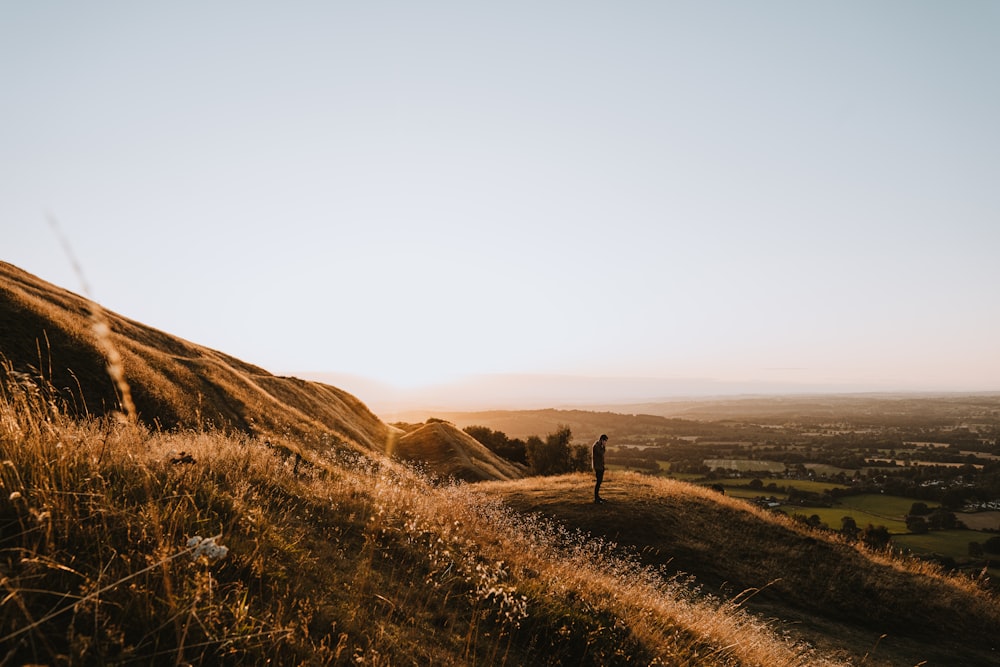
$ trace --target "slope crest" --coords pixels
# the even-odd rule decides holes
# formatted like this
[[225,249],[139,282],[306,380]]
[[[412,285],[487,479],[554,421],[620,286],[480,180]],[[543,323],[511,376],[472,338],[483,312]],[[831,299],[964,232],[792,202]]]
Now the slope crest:
[[292,378],[275,376],[258,367],[222,353],[170,335],[108,311],[104,311],[85,298],[48,283],[8,263],[0,262],[0,354],[13,370],[46,379],[77,414],[103,415],[118,410],[122,399],[106,372],[107,360],[94,326],[97,313],[110,327],[108,339],[121,356],[124,373],[139,419],[148,425],[166,428],[199,428],[214,426],[260,435],[284,434],[311,435],[330,433],[347,445],[365,450],[384,451],[390,430],[360,400],[335,387]]
[[405,460],[424,462],[440,475],[470,482],[489,480],[509,480],[523,477],[524,471],[516,465],[498,456],[468,434],[445,422],[430,422],[400,437],[396,442],[390,453]]

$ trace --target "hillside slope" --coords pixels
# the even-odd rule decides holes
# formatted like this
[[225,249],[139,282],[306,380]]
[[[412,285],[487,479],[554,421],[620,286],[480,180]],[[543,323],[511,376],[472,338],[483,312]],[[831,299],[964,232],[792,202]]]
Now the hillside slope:
[[0,608],[0,651],[5,664],[422,665],[674,665],[678,667],[822,667],[846,664],[772,630],[772,624],[718,598],[701,595],[682,578],[663,577],[602,540],[568,534],[549,522],[508,511],[477,484],[440,484],[388,459],[349,452],[306,453],[309,460],[301,467],[258,439],[219,430],[152,431],[135,422],[69,418],[55,409],[45,387],[32,386],[0,365],[0,545],[4,595]]
[[[108,340],[121,356],[124,373],[139,420],[166,428],[198,428],[209,425],[263,435],[290,431],[301,434],[333,433],[350,444],[366,449],[382,450],[390,430],[356,398],[334,387],[273,375],[262,369],[222,353],[185,341],[111,312],[98,310],[89,300],[45,282],[9,264],[0,261],[0,353],[20,372],[42,375],[81,411],[99,415],[122,407],[122,394],[108,376],[105,345]],[[100,319],[107,323],[107,337],[101,335]]]
[[469,435],[450,424],[441,422],[430,422],[400,437],[390,449],[390,453],[406,461],[425,463],[440,476],[470,482],[489,480],[509,480],[524,477],[524,471],[516,465],[499,457]]
[[569,528],[604,537],[634,548],[646,563],[694,575],[701,585],[728,598],[751,590],[744,605],[767,617],[780,618],[794,635],[829,652],[846,652],[858,661],[871,652],[867,664],[914,665],[925,659],[928,665],[996,665],[1000,655],[1000,606],[995,598],[958,578],[943,576],[926,564],[878,555],[746,503],[705,488],[673,480],[617,472],[602,486],[602,495],[611,501],[605,505],[592,505],[592,478],[582,475],[486,484],[483,491],[500,495],[510,507],[521,513],[535,513],[558,521]]
[[[15,371],[51,384],[78,414],[101,415],[124,409],[123,389],[113,382],[107,370],[110,344],[121,358],[120,368],[138,419],[149,426],[167,429],[217,427],[270,438],[292,435],[299,441],[291,449],[324,448],[334,443],[367,452],[384,453],[399,433],[372,413],[360,399],[333,386],[292,377],[282,377],[225,354],[176,337],[100,308],[89,300],[48,283],[9,264],[0,262],[0,361],[7,361]],[[440,476],[467,480],[520,478],[521,472],[460,431],[435,428],[407,439],[402,446],[408,460],[418,460],[423,451],[429,469]]]

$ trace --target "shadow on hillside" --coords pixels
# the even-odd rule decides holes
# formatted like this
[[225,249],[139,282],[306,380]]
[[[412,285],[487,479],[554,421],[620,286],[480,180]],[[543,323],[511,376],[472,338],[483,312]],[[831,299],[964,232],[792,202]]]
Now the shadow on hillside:
[[603,537],[634,551],[645,564],[663,568],[668,573],[692,574],[705,591],[727,598],[741,597],[744,606],[763,617],[779,619],[787,631],[817,645],[845,651],[859,659],[875,650],[866,665],[878,655],[894,664],[916,664],[925,659],[932,664],[996,665],[1000,648],[1000,607],[992,597],[950,577],[927,572],[927,565],[914,561],[911,568],[769,514],[745,503],[704,488],[676,481],[618,472],[601,488],[608,504],[592,504],[592,479],[584,474],[486,485],[516,511],[540,514],[591,535]]

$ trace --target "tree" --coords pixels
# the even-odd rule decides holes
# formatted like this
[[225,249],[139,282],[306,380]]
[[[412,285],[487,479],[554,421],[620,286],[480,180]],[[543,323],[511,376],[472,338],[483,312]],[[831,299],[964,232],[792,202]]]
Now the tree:
[[[579,472],[587,471],[592,468],[591,459],[591,453],[588,447],[584,446],[573,446],[571,453],[571,470]],[[658,468],[658,464],[655,466]]]
[[555,475],[569,472],[574,469],[574,458],[570,443],[572,437],[571,430],[565,426],[560,426],[557,431],[548,435],[544,442],[536,436],[529,438],[526,444],[527,456],[532,472],[537,475]]
[[956,528],[958,523],[954,513],[941,509],[937,509],[928,516],[927,521],[929,528],[936,530],[946,530]]
[[536,435],[532,435],[527,438],[526,443],[526,453],[529,467],[534,474],[544,474],[537,471],[547,466],[546,460],[545,443]]
[[1000,536],[992,536],[986,540],[983,544],[983,548],[986,552],[994,554],[1000,554]]
[[511,439],[504,433],[500,431],[495,431],[485,426],[472,425],[467,427],[463,430],[496,454],[508,460],[527,465],[528,461],[525,442],[518,439]]
[[862,533],[862,539],[865,544],[872,548],[878,549],[883,548],[889,545],[891,537],[887,528],[882,525],[876,527],[869,523]]
[[844,516],[841,520],[842,526],[840,532],[848,537],[852,539],[856,539],[860,531],[855,519],[851,516]]
[[911,515],[906,518],[906,525],[909,532],[915,534],[926,534],[929,529],[928,522],[923,517]]
[[953,510],[961,508],[965,501],[966,497],[970,492],[966,489],[952,488],[947,490],[942,494],[941,501],[942,507]]

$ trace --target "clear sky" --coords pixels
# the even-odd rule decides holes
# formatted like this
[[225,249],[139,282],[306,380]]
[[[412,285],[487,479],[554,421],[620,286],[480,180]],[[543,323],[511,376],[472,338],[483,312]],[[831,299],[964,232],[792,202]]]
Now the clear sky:
[[283,374],[336,371],[406,386],[479,373],[542,373],[876,389],[1000,390],[1000,3],[991,1],[523,2],[52,2],[0,1],[0,258],[77,293],[83,290],[47,219],[55,218],[86,273],[92,298],[120,314]]

